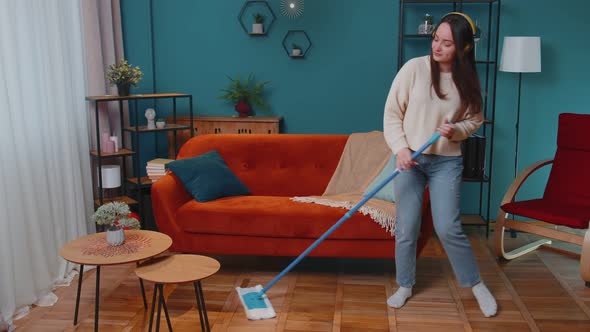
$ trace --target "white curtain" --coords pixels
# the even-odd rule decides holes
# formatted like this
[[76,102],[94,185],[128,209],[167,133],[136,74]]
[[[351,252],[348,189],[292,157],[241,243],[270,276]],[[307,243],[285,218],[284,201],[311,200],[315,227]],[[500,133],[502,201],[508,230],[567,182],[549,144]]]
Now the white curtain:
[[76,0],[0,0],[0,318],[10,322],[15,312],[32,304],[52,304],[56,299],[51,292],[54,286],[69,275],[73,267],[58,256],[58,251],[64,243],[87,233],[95,225],[88,225],[92,211],[92,195],[88,146],[88,131],[86,119],[84,59],[80,3]]

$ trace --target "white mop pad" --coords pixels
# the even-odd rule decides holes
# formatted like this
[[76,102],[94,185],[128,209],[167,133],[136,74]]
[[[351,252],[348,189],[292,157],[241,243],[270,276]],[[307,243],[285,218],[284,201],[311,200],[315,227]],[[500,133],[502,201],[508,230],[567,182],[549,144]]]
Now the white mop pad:
[[248,288],[244,288],[236,287],[236,290],[243,306],[244,307],[247,318],[251,320],[255,320],[268,319],[276,317],[276,313],[271,304],[265,293],[260,298],[259,294],[263,288],[261,285],[256,285],[258,286]]

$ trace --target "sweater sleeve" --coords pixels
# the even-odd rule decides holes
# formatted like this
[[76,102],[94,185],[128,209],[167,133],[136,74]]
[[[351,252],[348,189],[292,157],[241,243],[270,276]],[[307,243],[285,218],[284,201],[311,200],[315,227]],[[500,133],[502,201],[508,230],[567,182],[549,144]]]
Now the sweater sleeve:
[[482,112],[478,112],[480,113],[474,114],[467,113],[469,114],[464,119],[455,123],[456,127],[455,128],[455,132],[451,138],[451,141],[462,141],[466,139],[480,128],[484,121],[484,117]]
[[386,142],[394,154],[405,147],[409,147],[403,128],[403,121],[409,100],[410,90],[414,82],[415,74],[413,67],[413,62],[411,59],[403,66],[397,74],[392,84],[385,104],[384,115],[384,135]]

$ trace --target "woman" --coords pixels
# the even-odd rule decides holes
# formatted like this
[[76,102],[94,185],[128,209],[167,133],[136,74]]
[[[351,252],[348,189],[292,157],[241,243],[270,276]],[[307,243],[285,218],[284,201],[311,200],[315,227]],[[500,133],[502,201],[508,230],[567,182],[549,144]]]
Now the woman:
[[[420,213],[425,186],[429,187],[432,211],[435,230],[448,256],[461,287],[471,287],[484,315],[490,317],[496,314],[497,306],[495,299],[481,280],[476,260],[469,242],[462,229],[460,218],[460,193],[462,177],[462,160],[460,144],[483,124],[482,100],[473,51],[475,27],[469,16],[453,12],[444,16],[433,34],[430,56],[417,57],[407,62],[395,77],[385,105],[384,118],[384,132],[387,143],[396,157],[397,167],[403,172],[395,179],[394,187],[397,207],[396,224],[396,278],[399,288],[387,301],[388,305],[399,309],[412,294],[412,288],[415,283],[416,245],[420,227]],[[413,162],[410,155],[427,141],[435,131],[439,131],[442,137]]]

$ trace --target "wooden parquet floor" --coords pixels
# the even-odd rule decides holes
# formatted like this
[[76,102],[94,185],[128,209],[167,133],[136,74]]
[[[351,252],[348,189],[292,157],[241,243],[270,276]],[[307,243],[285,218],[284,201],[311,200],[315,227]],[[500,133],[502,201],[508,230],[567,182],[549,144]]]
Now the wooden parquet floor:
[[[578,273],[578,257],[549,250],[540,250],[509,262],[497,261],[491,252],[493,234],[487,240],[478,227],[466,227],[479,263],[483,279],[497,299],[500,313],[491,319],[483,317],[470,290],[459,288],[439,241],[434,236],[418,261],[415,294],[402,309],[395,310],[386,306],[386,299],[396,290],[394,266],[391,260],[326,259],[308,258],[269,290],[268,295],[278,315],[275,319],[248,322],[234,290],[235,286],[266,284],[281,270],[291,262],[292,258],[262,257],[237,257],[217,256],[223,267],[218,273],[202,282],[212,331],[268,332],[307,331],[577,331],[590,331],[590,288],[585,287]],[[147,331],[149,310],[144,310],[137,279],[133,272],[134,264],[101,268],[100,331]],[[18,331],[92,331],[94,319],[94,286],[95,274],[92,270],[85,273],[80,306],[79,325],[72,326],[77,279],[69,286],[55,290],[60,299],[54,307],[35,307],[28,316],[15,322]],[[199,331],[200,327],[192,284],[165,287],[165,293],[174,331]],[[527,234],[519,234],[516,239],[507,238],[507,247],[513,247],[530,239]],[[151,299],[153,285],[146,283],[148,303]],[[161,330],[168,330],[162,318]]]

